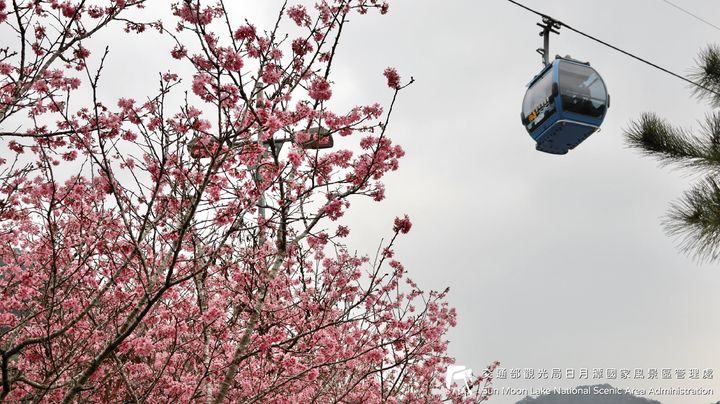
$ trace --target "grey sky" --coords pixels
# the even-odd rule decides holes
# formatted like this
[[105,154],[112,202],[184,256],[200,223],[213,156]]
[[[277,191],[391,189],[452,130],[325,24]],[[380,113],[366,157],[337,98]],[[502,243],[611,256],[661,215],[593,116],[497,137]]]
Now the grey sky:
[[[372,252],[394,214],[408,213],[416,225],[396,250],[412,276],[427,288],[451,287],[450,301],[459,311],[459,326],[452,331],[450,349],[460,363],[478,370],[496,358],[509,368],[714,368],[720,372],[720,357],[717,288],[720,283],[720,269],[715,265],[699,265],[677,251],[674,241],[663,234],[659,218],[694,178],[662,168],[623,145],[622,130],[643,111],[654,111],[676,123],[690,128],[710,109],[692,98],[686,84],[566,30],[552,39],[551,52],[590,61],[606,80],[612,99],[611,109],[601,131],[566,156],[539,154],[518,119],[525,85],[540,68],[537,17],[502,0],[444,1],[394,1],[390,15],[370,22],[358,18],[345,39],[334,79],[349,90],[347,100],[388,98],[381,81],[372,81],[386,65],[395,65],[404,77],[413,75],[418,81],[402,95],[392,126],[393,138],[408,150],[400,170],[388,179],[388,198],[382,206],[356,203],[353,214],[355,247]],[[526,0],[528,4],[593,35],[683,74],[688,72],[699,49],[718,38],[718,32],[658,0],[612,1]],[[714,397],[652,397],[664,403],[706,403],[720,399],[720,373],[713,382],[701,382],[694,385],[716,388]],[[714,22],[718,5],[709,0],[680,1],[681,5]],[[602,380],[618,386],[679,387],[682,381]],[[564,380],[545,383],[497,381],[497,386],[573,386],[583,382]],[[520,397],[496,397],[492,402],[503,404],[517,401]]]
[[[692,99],[686,84],[566,30],[553,38],[551,52],[590,61],[606,80],[613,102],[601,131],[564,157],[538,153],[518,118],[525,85],[540,68],[537,17],[502,0],[396,0],[387,16],[354,17],[342,42],[334,72],[335,89],[332,103],[338,108],[377,101],[388,103],[391,95],[381,74],[386,66],[395,66],[404,78],[414,76],[417,82],[401,94],[391,126],[391,137],[408,151],[400,170],[387,178],[387,200],[380,205],[357,200],[346,219],[353,225],[349,245],[361,252],[373,253],[382,237],[389,234],[394,217],[407,212],[414,222],[413,231],[399,242],[396,252],[416,281],[427,290],[451,287],[450,301],[459,311],[459,325],[451,333],[450,350],[460,364],[479,370],[497,358],[508,368],[716,368],[715,380],[696,385],[716,388],[714,397],[652,397],[666,404],[703,403],[720,400],[720,328],[717,293],[720,277],[718,265],[699,265],[677,251],[672,240],[663,234],[659,218],[693,179],[663,168],[623,146],[622,130],[643,111],[654,111],[680,125],[691,126],[709,110],[705,104]],[[526,4],[679,73],[687,73],[698,51],[720,34],[659,0],[619,1],[525,0]],[[112,44],[107,77],[118,77],[109,98],[133,96],[141,99],[156,87],[157,71],[178,66],[152,65],[153,59],[167,63],[167,48],[146,36],[131,46],[108,36],[97,39]],[[621,387],[679,387],[680,381],[604,380],[586,382],[567,380],[539,383],[498,381],[495,386],[560,387],[608,382]],[[266,29],[272,22],[280,0],[235,3],[238,24],[245,18]],[[717,2],[710,0],[677,1],[712,22],[720,23]],[[495,397],[491,403],[511,404],[523,397]]]

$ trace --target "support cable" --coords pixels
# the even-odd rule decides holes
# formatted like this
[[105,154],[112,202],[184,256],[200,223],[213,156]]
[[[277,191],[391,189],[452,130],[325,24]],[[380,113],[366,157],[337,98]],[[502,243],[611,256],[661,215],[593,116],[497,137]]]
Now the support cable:
[[680,79],[692,85],[714,94],[720,98],[720,92],[716,91],[679,74],[673,72],[667,69],[647,60],[597,38],[556,19],[528,7],[514,0],[507,0],[507,1],[544,18],[550,19],[558,23],[562,26],[578,34],[601,44],[614,50],[648,65],[670,75]]
[[666,0],[660,0],[667,4],[686,14],[707,25],[719,31],[720,31],[720,27],[714,24],[691,12],[690,11],[679,6],[670,1]]

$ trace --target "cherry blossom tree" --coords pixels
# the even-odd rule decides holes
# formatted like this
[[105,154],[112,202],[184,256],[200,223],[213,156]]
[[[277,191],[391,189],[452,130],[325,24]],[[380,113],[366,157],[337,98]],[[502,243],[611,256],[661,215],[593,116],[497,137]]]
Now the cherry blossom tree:
[[[410,84],[391,67],[384,71],[390,103],[363,105],[346,110],[331,110],[335,85],[331,76],[334,57],[350,18],[373,12],[388,13],[388,4],[377,0],[324,0],[313,6],[283,3],[274,26],[262,27],[232,19],[223,0],[216,3],[185,0],[169,7],[173,15],[162,21],[143,21],[146,0],[0,0],[0,212],[0,401],[66,402],[396,402],[483,401],[488,397],[479,391],[490,382],[495,363],[473,383],[477,394],[463,395],[444,386],[445,367],[453,362],[447,353],[446,331],[456,324],[456,312],[446,304],[446,292],[425,292],[405,276],[405,268],[393,255],[394,243],[413,226],[407,216],[396,218],[386,241],[373,257],[354,253],[342,242],[351,230],[341,221],[353,198],[384,199],[383,175],[397,169],[404,150],[390,140],[388,126],[396,98]],[[157,35],[172,44],[157,51],[184,64],[187,70],[172,72],[159,67],[158,88],[146,94],[127,94],[111,103],[104,100],[106,48],[94,49],[92,39],[113,26],[122,26],[129,37]]]

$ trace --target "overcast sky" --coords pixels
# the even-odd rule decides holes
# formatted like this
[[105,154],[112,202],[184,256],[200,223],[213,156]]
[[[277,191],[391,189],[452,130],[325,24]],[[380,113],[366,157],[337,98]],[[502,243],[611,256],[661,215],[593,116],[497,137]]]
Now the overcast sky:
[[[380,205],[356,201],[346,218],[353,226],[349,246],[367,254],[374,252],[382,236],[388,236],[394,216],[409,213],[414,230],[400,241],[396,251],[411,276],[425,289],[451,288],[450,300],[459,312],[459,325],[450,333],[450,350],[460,363],[478,371],[495,359],[508,368],[629,368],[715,368],[715,380],[692,383],[695,387],[714,387],[717,395],[699,398],[648,396],[667,404],[720,401],[720,310],[717,291],[720,280],[719,265],[700,265],[675,249],[675,241],[663,233],[660,220],[670,205],[695,179],[661,167],[624,146],[622,133],[643,111],[653,111],[682,126],[693,127],[710,108],[694,99],[685,83],[566,30],[552,38],[551,52],[591,62],[607,83],[613,102],[602,129],[565,157],[539,153],[520,122],[520,108],[526,84],[540,69],[537,17],[503,0],[394,0],[387,16],[354,17],[344,33],[335,67],[333,105],[337,108],[373,102],[389,102],[391,95],[381,74],[386,66],[395,66],[404,78],[414,76],[417,82],[401,94],[390,129],[391,137],[408,151],[399,171],[387,177],[387,200]],[[698,52],[720,33],[659,0],[619,1],[525,0],[526,4],[582,30],[682,74],[688,73]],[[148,70],[151,60],[167,61],[166,50],[145,37],[138,44],[118,43],[111,37],[111,64],[105,69],[118,96],[144,97],[164,66]],[[619,387],[681,387],[683,381],[601,380],[562,380],[495,382],[497,387],[561,387],[608,382]],[[245,18],[268,29],[281,1],[258,0],[234,4],[237,24]],[[716,0],[675,0],[690,10],[720,25]],[[500,396],[490,401],[499,404],[515,403],[521,396]]]
[[[355,241],[370,252],[394,215],[408,212],[415,226],[396,250],[412,276],[427,288],[451,287],[450,301],[459,311],[459,326],[450,333],[450,349],[460,363],[478,370],[496,358],[507,368],[715,368],[715,380],[692,384],[697,387],[714,387],[717,395],[699,398],[647,396],[665,403],[708,403],[720,399],[720,308],[717,295],[720,273],[718,265],[700,265],[676,250],[676,241],[663,234],[660,218],[695,178],[662,167],[624,146],[622,131],[644,111],[653,111],[680,125],[693,128],[710,108],[694,99],[683,82],[566,30],[552,39],[551,52],[590,61],[607,83],[613,101],[602,129],[565,157],[539,153],[519,121],[519,111],[526,84],[542,66],[535,49],[541,45],[537,17],[503,0],[445,1],[414,0],[392,2],[390,15],[370,21],[359,19],[346,36],[335,80],[349,88],[348,99],[387,99],[382,82],[372,81],[386,65],[396,66],[403,76],[413,75],[418,81],[403,94],[391,125],[393,138],[405,147],[408,155],[388,181],[388,199],[379,210],[372,204],[354,206]],[[660,0],[610,1],[526,0],[527,4],[588,33],[684,75],[692,69],[698,51],[718,38],[719,32],[682,13]],[[682,381],[590,380],[496,382],[496,386],[567,386],[604,382],[623,387],[682,387]],[[720,15],[716,0],[683,0],[680,5],[720,25]],[[513,403],[522,397],[497,397],[492,403]]]

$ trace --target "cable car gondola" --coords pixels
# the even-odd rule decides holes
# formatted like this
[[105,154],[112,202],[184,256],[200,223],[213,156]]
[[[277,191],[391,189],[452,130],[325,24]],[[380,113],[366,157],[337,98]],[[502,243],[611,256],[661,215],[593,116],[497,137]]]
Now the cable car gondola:
[[589,64],[567,57],[556,56],[555,61],[549,62],[549,33],[557,33],[562,24],[544,15],[542,24],[538,24],[543,30],[540,34],[544,39],[544,47],[537,51],[542,55],[544,67],[529,84],[523,101],[521,117],[523,124],[530,135],[536,142],[536,150],[554,154],[565,154],[598,130],[606,115],[610,99],[604,82],[598,73]]
[[552,63],[548,65],[529,83],[522,107],[522,122],[531,137],[537,142],[536,150],[554,154],[565,154],[599,129],[609,107],[609,96],[605,85],[601,77],[589,64],[558,56]]

